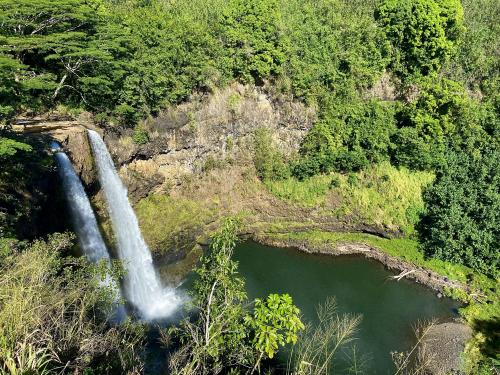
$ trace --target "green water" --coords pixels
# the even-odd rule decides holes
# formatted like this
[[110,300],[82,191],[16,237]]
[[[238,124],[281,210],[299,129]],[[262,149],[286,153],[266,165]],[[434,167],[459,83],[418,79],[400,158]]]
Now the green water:
[[[395,274],[385,269],[382,264],[360,257],[351,256],[337,257],[305,254],[296,250],[268,247],[251,242],[247,242],[236,246],[234,257],[239,263],[239,271],[246,281],[247,292],[250,299],[266,296],[270,293],[287,293],[291,295],[296,305],[301,309],[303,320],[314,323],[316,314],[315,310],[317,305],[324,302],[327,297],[332,296],[336,298],[339,313],[349,313],[362,314],[363,319],[356,336],[356,347],[365,356],[367,370],[365,374],[394,374],[393,367],[390,355],[391,351],[400,351],[410,349],[415,341],[412,326],[419,321],[436,318],[443,322],[456,316],[457,303],[448,299],[439,299],[432,290],[407,280],[396,281],[387,279]],[[338,368],[335,374],[347,373],[344,369]]]

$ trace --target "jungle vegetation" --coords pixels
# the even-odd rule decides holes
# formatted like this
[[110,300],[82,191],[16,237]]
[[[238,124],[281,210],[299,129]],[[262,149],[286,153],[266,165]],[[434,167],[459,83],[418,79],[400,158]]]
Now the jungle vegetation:
[[[195,92],[207,93],[236,81],[261,87],[272,84],[277,93],[305,103],[317,110],[318,121],[306,136],[295,159],[287,160],[272,146],[272,138],[263,130],[256,133],[256,173],[274,194],[316,205],[324,189],[341,189],[346,198],[363,205],[362,194],[372,194],[373,187],[409,175],[414,178],[410,194],[419,196],[415,206],[404,200],[394,207],[391,223],[401,224],[403,235],[418,242],[418,252],[428,258],[459,264],[493,280],[499,277],[500,239],[500,89],[500,3],[496,0],[177,0],[3,0],[0,4],[0,123],[0,216],[0,327],[0,370],[26,374],[57,370],[79,371],[104,361],[109,368],[92,370],[96,373],[140,371],[141,363],[133,347],[141,342],[140,328],[132,325],[108,330],[99,312],[109,308],[109,296],[97,292],[94,280],[98,270],[71,257],[69,236],[56,236],[41,240],[34,239],[50,233],[30,228],[27,223],[38,216],[45,196],[32,185],[42,172],[52,168],[50,159],[35,142],[15,135],[8,129],[18,115],[31,116],[56,111],[74,115],[87,110],[101,126],[116,129],[133,128],[136,144],[148,144],[148,132],[139,126],[141,120],[186,100]],[[301,324],[289,297],[276,295],[255,302],[253,315],[243,310],[244,290],[229,256],[233,238],[222,229],[216,236],[212,251],[199,268],[200,281],[194,290],[193,303],[201,311],[197,321],[185,321],[172,335],[183,348],[172,358],[174,368],[204,369],[236,362],[246,369],[258,368],[263,360],[272,356],[283,340],[294,341]],[[207,299],[214,284],[224,289],[214,288],[214,309],[225,310],[219,325],[208,325]],[[13,301],[33,307],[29,317],[18,316],[11,310]],[[287,318],[269,313],[275,305],[284,306]],[[212,264],[226,267],[227,278],[213,273]],[[210,334],[221,335],[228,330],[234,335],[210,341]],[[194,346],[193,338],[205,338],[208,346]],[[232,293],[230,300],[220,298],[220,290]],[[376,196],[380,205],[391,205],[387,198]],[[389,94],[380,88],[384,81],[390,87]],[[65,345],[50,346],[56,338]],[[272,324],[260,320],[272,315]],[[272,334],[261,329],[273,327]],[[235,329],[224,327],[236,323]]]

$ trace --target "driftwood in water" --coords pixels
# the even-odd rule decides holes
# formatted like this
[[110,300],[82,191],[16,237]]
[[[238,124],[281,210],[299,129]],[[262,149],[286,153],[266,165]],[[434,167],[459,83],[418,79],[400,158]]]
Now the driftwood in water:
[[416,271],[414,270],[407,270],[409,271],[404,271],[398,275],[394,276],[392,276],[392,279],[399,281],[406,276]]

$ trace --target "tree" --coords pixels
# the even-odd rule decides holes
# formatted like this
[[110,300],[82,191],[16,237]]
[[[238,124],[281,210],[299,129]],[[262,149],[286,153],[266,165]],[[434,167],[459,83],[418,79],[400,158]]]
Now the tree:
[[[18,80],[16,79],[17,75],[21,72],[24,66],[16,60],[6,55],[0,53],[0,124],[10,119],[11,116],[17,111],[22,99],[20,96],[20,86]],[[0,49],[1,47],[2,41],[0,37]]]
[[392,44],[392,69],[404,79],[412,77],[426,76],[439,70],[454,52],[463,30],[463,11],[460,0],[382,0],[376,11],[376,17]]
[[291,82],[291,89],[294,95],[312,105],[318,105],[322,109],[331,97],[349,100],[361,91],[371,86],[381,74],[387,64],[385,35],[379,28],[373,18],[372,1],[308,0],[291,0],[284,3],[283,15],[285,32],[290,41],[289,54],[283,70]]
[[253,315],[250,315],[245,306],[246,297],[244,280],[239,277],[237,271],[237,263],[230,259],[237,240],[237,230],[240,224],[237,220],[229,218],[224,221],[221,228],[212,237],[209,254],[203,256],[200,267],[195,270],[198,276],[193,289],[191,307],[197,314],[191,319],[184,319],[179,326],[163,333],[163,341],[169,343],[171,336],[178,339],[178,349],[170,358],[170,368],[174,374],[217,374],[229,369],[240,369],[252,374],[256,370],[265,355],[272,358],[280,346],[287,342],[295,342],[297,333],[304,327],[299,318],[299,310],[294,306],[290,297],[285,295],[270,295],[266,301],[256,300]]
[[210,253],[202,258],[201,266],[195,270],[198,276],[193,289],[191,307],[198,311],[198,317],[194,322],[188,319],[182,321],[179,327],[170,332],[180,339],[181,348],[172,356],[170,363],[173,374],[215,374],[220,372],[223,368],[238,365],[250,365],[253,352],[246,339],[247,332],[243,323],[245,310],[242,304],[246,299],[243,280],[237,275],[237,263],[231,260],[231,255],[237,239],[238,221],[229,218],[224,223],[220,230],[214,234],[210,247]]
[[468,266],[475,270],[493,275],[498,273],[500,255],[498,251],[500,244],[500,154],[499,148],[493,145],[483,150],[481,154],[476,156],[460,151],[447,151],[446,156],[446,162],[438,169],[435,183],[424,192],[426,212],[420,224],[419,230],[424,251],[429,256]]
[[438,79],[429,77],[416,80],[418,94],[413,100],[401,107],[396,115],[399,129],[392,135],[392,159],[395,164],[421,170],[436,168],[444,160],[447,149],[465,150],[471,152],[492,141],[493,131],[488,134],[487,129],[494,124],[486,104],[479,104],[470,99],[461,84],[444,78]]
[[57,97],[61,89],[66,86],[78,90],[68,82],[70,78],[77,78],[84,67],[95,62],[105,54],[102,49],[88,48],[89,37],[95,30],[98,20],[95,3],[75,0],[59,0],[55,1],[41,0],[24,0],[20,1],[6,0],[0,6],[0,32],[5,38],[0,48],[1,52],[12,55],[18,62],[27,65],[24,74],[17,73],[16,78],[20,83],[26,93],[31,93],[39,97],[43,95],[53,99]]
[[225,8],[221,24],[223,43],[231,60],[230,64],[233,76],[247,82],[261,82],[266,77],[279,74],[286,57],[287,45],[281,25],[280,3],[276,0],[230,0]]
[[19,151],[23,151],[28,152],[32,150],[31,146],[25,143],[23,143],[14,139],[4,137],[0,137],[0,160],[7,158],[5,157],[13,156]]

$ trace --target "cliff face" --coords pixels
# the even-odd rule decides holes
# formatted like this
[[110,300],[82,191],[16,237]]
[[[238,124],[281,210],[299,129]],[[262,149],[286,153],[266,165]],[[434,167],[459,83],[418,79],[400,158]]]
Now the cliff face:
[[95,128],[92,123],[85,119],[66,121],[35,119],[33,120],[26,120],[27,123],[23,125],[14,125],[13,130],[26,135],[41,136],[47,143],[51,140],[55,140],[60,143],[71,160],[76,171],[82,180],[87,189],[96,191],[97,187],[97,176],[93,161],[90,145],[87,136],[86,128]]
[[[141,146],[133,141],[134,130],[112,128],[98,129],[88,120],[83,119],[72,121],[39,121],[31,125],[20,126],[17,130],[27,133],[40,133],[61,143],[91,196],[108,241],[112,244],[113,238],[106,212],[88,139],[86,128],[92,128],[101,132],[134,204],[155,192],[165,192],[158,200],[146,201],[136,207],[142,230],[159,264],[168,264],[181,269],[178,274],[183,275],[199,257],[196,245],[219,216],[244,211],[261,212],[265,216],[288,216],[290,209],[284,208],[285,204],[265,195],[261,197],[261,191],[244,191],[251,183],[244,182],[244,170],[253,169],[254,132],[260,128],[266,128],[273,137],[275,146],[287,157],[297,152],[301,141],[316,119],[314,110],[288,98],[284,98],[252,87],[235,84],[223,90],[201,97],[194,97],[186,103],[167,109],[157,117],[148,119],[140,126],[149,135],[149,141]],[[191,182],[196,180],[203,185],[197,190]]]
[[301,141],[315,120],[315,111],[291,100],[278,99],[253,87],[235,84],[223,90],[202,98],[195,98],[184,104],[168,109],[156,118],[147,120],[142,126],[149,133],[149,142],[141,146],[134,144],[132,139],[133,131],[129,130],[119,136],[110,132],[106,133],[105,140],[120,167],[120,172],[129,188],[130,196],[134,202],[144,197],[151,191],[167,190],[190,176],[199,174],[213,167],[226,163],[244,164],[251,162],[254,134],[257,129],[263,127],[268,129],[275,139],[276,146],[287,156],[297,151]]
[[86,129],[82,124],[71,128],[51,131],[49,134],[60,142],[71,160],[76,171],[89,191],[95,192],[98,185],[97,180],[97,172],[94,165],[90,146]]

